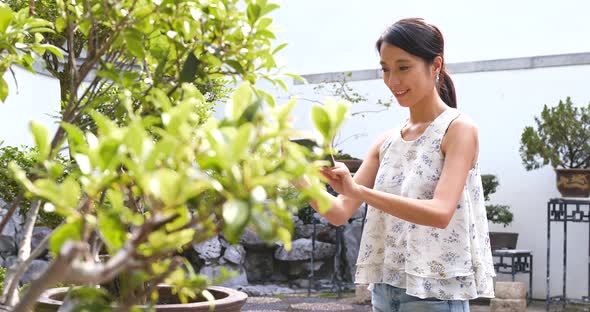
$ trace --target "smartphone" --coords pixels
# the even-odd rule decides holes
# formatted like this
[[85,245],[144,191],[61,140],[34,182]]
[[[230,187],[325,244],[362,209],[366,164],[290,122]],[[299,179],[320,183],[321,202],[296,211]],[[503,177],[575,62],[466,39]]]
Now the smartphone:
[[[315,141],[311,139],[304,138],[300,139],[292,139],[289,141],[296,143],[305,147],[309,149],[309,150],[313,150],[313,148],[319,148],[319,146],[316,141]],[[335,167],[335,162],[334,158],[332,154],[329,154],[323,159],[328,161],[329,162],[331,167]]]

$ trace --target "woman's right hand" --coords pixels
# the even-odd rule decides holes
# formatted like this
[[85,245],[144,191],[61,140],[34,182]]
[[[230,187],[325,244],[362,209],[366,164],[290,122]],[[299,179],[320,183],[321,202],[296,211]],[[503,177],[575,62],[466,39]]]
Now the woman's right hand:
[[359,191],[360,187],[354,180],[351,175],[349,170],[344,163],[340,162],[335,162],[335,167],[325,167],[321,169],[322,175],[328,180],[328,184],[338,193],[352,198],[356,197]]

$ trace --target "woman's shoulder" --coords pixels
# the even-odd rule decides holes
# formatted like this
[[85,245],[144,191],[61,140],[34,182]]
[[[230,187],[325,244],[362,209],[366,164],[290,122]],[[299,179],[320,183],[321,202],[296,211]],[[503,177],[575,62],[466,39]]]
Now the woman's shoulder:
[[477,134],[478,127],[475,121],[469,116],[465,113],[456,109],[453,109],[456,113],[454,118],[451,121],[448,127],[447,132],[451,131],[456,133],[460,133],[464,131],[467,133]]
[[393,128],[385,131],[381,133],[377,136],[370,149],[369,154],[373,154],[374,156],[379,157],[378,156],[382,150],[384,145],[389,140],[393,137],[392,136],[399,132],[399,128]]

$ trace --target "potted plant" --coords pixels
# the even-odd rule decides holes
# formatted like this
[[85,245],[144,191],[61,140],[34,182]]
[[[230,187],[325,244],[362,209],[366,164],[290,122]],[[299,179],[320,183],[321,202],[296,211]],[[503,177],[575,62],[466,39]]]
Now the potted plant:
[[[352,87],[350,83],[353,74],[349,72],[344,74],[340,74],[332,81],[327,80],[317,83],[314,87],[315,95],[322,96],[332,97],[336,99],[347,101],[353,107],[357,105],[365,105],[369,100],[366,94],[361,93],[358,89]],[[331,143],[335,161],[344,163],[348,168],[351,173],[355,173],[359,168],[363,160],[344,152],[340,147],[344,143],[349,140],[361,137],[366,136],[366,133],[356,133],[343,138],[340,132],[333,136]],[[380,113],[389,109],[393,102],[393,98],[376,100],[375,105],[380,109],[372,110],[363,109],[352,111],[349,117],[355,117],[357,116],[364,117],[368,114],[375,113]],[[301,100],[317,103],[321,103],[317,99],[300,97]]]
[[[501,224],[505,227],[511,224],[513,220],[513,214],[510,210],[510,206],[494,204],[486,204],[486,208],[487,218],[490,223]],[[492,250],[501,249],[515,249],[516,247],[518,237],[518,233],[502,232],[489,232],[491,248]],[[485,174],[482,177],[482,182],[484,195],[484,199],[487,203],[491,194],[495,193],[499,183],[495,175]]]
[[336,154],[334,156],[335,160],[344,163],[348,168],[351,173],[355,173],[360,167],[363,161],[363,160],[350,155],[350,154],[345,153],[341,150],[338,150]]
[[565,101],[560,100],[557,106],[553,107],[544,106],[540,116],[535,118],[536,127],[527,126],[524,130],[521,137],[520,155],[526,170],[533,170],[550,164],[556,172],[557,188],[563,197],[589,197],[590,191],[590,105],[579,107],[574,106],[571,100],[568,96]]
[[[135,307],[160,308],[161,299],[172,293],[171,302],[190,305],[175,309],[187,310],[201,298],[225,312],[223,304],[232,291],[219,291],[207,277],[196,273],[191,263],[182,254],[183,249],[219,234],[231,243],[237,242],[246,227],[251,227],[266,241],[280,240],[289,249],[296,199],[285,199],[283,194],[290,182],[304,175],[309,176],[310,186],[299,193],[305,199],[317,199],[321,209],[329,208],[319,170],[323,163],[321,157],[288,140],[294,132],[288,119],[295,101],[280,105],[267,93],[252,86],[261,77],[281,85],[274,60],[272,20],[265,15],[279,6],[263,0],[228,1],[126,1],[89,0],[81,2],[11,1],[14,10],[0,2],[0,39],[9,44],[0,46],[0,77],[15,63],[36,72],[31,65],[35,59],[43,60],[47,71],[60,81],[60,96],[59,127],[53,135],[40,123],[32,121],[29,126],[35,142],[35,163],[30,174],[15,161],[8,168],[30,202],[17,261],[8,270],[0,303],[10,311],[32,311],[38,299],[60,301],[65,311],[89,307],[94,309],[127,311]],[[312,119],[323,137],[331,137],[343,120],[347,109],[343,103],[331,102],[314,108]],[[31,252],[31,233],[40,209],[60,215],[65,220]],[[52,255],[52,262],[20,295],[18,290],[19,280],[31,263],[47,245]],[[210,117],[215,104],[226,99],[225,118],[220,120]],[[116,293],[108,292],[101,286],[117,277],[121,282]],[[237,311],[246,298],[239,293],[229,311]],[[235,90],[227,91],[227,81],[242,81]],[[3,101],[9,90],[1,79],[0,97]],[[47,289],[60,284],[69,285],[68,291]],[[19,195],[11,205],[17,207],[23,204]],[[67,154],[68,162],[65,166],[60,157]],[[100,258],[100,250],[106,250],[108,256]]]

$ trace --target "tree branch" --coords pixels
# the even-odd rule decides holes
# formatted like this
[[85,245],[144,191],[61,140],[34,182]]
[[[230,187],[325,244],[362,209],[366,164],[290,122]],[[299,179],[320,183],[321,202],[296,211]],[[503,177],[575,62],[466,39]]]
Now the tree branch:
[[38,214],[39,209],[41,204],[41,200],[34,200],[27,214],[26,219],[27,221],[23,230],[23,236],[20,245],[17,262],[10,267],[4,285],[5,286],[2,298],[2,302],[10,306],[14,306],[19,300],[17,288],[20,279],[26,268],[24,265],[26,260],[29,258],[31,249],[31,239],[33,230]]

